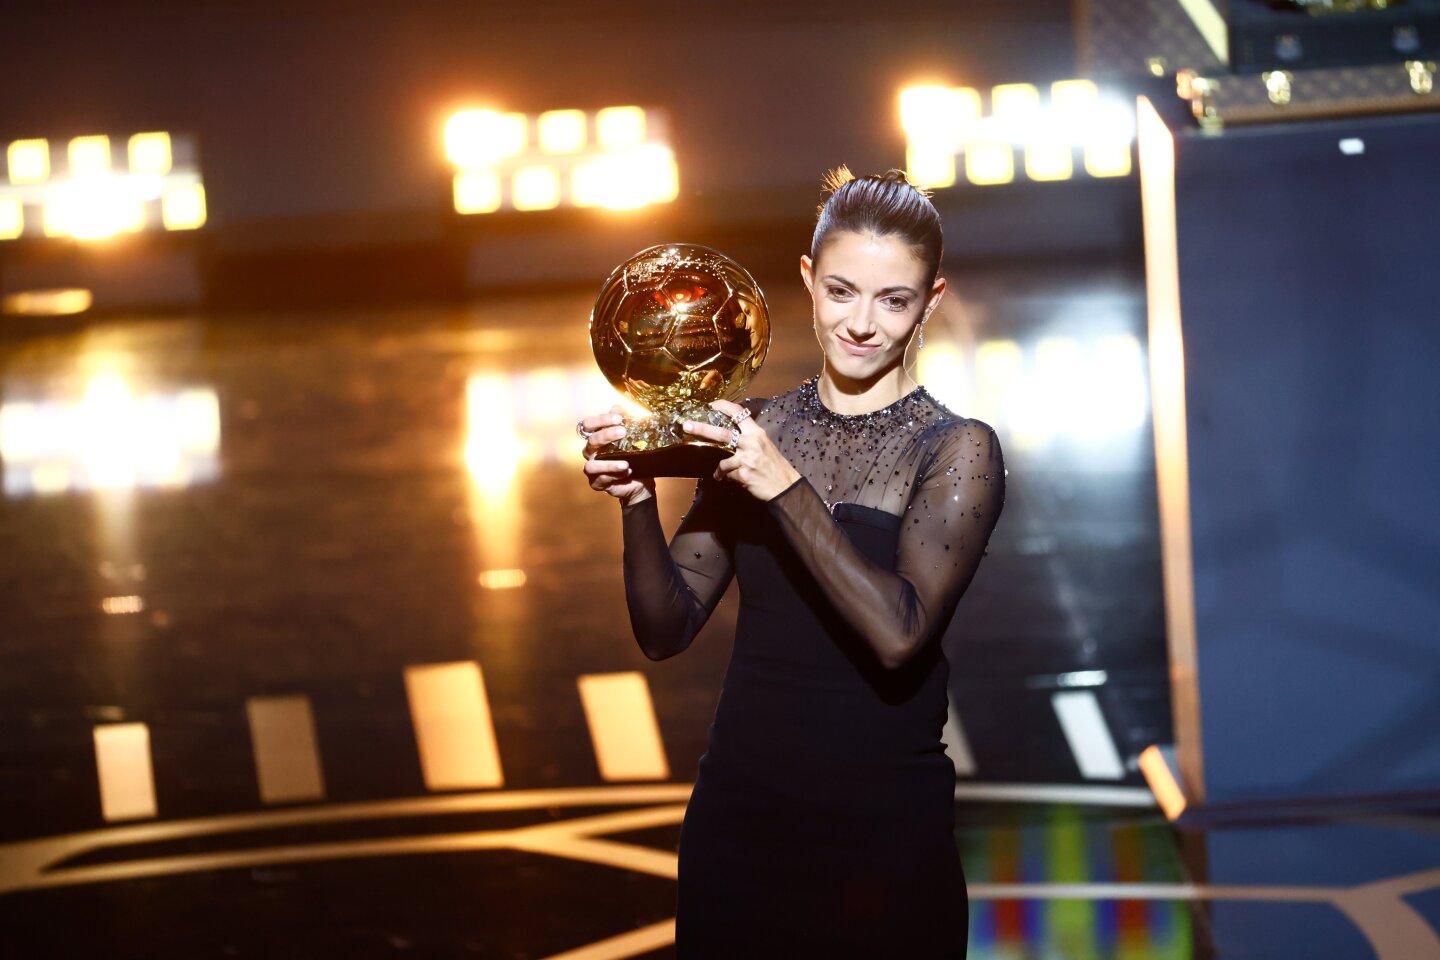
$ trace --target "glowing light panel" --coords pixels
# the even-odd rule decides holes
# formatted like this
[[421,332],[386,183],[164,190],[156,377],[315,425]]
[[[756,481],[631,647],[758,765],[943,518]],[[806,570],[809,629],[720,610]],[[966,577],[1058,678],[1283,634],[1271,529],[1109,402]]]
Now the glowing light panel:
[[446,153],[451,162],[461,168],[484,166],[505,158],[518,155],[525,149],[527,141],[527,124],[525,115],[517,113],[503,113],[486,109],[462,110],[453,115],[446,124],[444,137]]
[[1066,180],[1077,174],[1076,152],[1084,154],[1083,171],[1092,178],[1129,175],[1134,134],[1133,110],[1125,103],[1101,90],[1089,79],[1073,79],[1051,83],[1046,97],[1037,86],[1026,83],[1003,84],[990,89],[990,115],[982,113],[980,93],[972,88],[927,84],[903,88],[899,98],[900,124],[906,138],[906,166],[913,181],[934,188],[950,187],[957,182],[957,160],[962,154],[965,179],[975,185],[1007,184],[1017,178],[1016,152],[1023,153],[1023,177],[1033,181]]
[[459,214],[490,213],[507,207],[520,211],[542,211],[564,206],[627,210],[675,200],[679,193],[679,175],[674,153],[665,141],[666,125],[662,116],[637,106],[605,107],[591,115],[574,107],[547,111],[533,117],[535,135],[533,144],[526,136],[531,119],[522,114],[502,114],[495,111],[463,111],[451,117],[446,126],[447,155],[457,170],[454,181],[454,205]]
[[111,166],[110,141],[107,135],[93,135],[72,138],[68,145],[69,172],[72,178],[108,173]]
[[46,139],[28,139],[11,142],[7,149],[7,166],[9,179],[13,183],[36,183],[46,180],[50,174],[49,145]]
[[540,147],[543,152],[553,154],[567,154],[579,152],[586,144],[586,117],[583,111],[576,109],[563,109],[543,113],[538,117],[537,127]]
[[165,175],[171,171],[173,160],[170,137],[166,132],[136,133],[130,137],[128,143],[128,164],[130,172]]

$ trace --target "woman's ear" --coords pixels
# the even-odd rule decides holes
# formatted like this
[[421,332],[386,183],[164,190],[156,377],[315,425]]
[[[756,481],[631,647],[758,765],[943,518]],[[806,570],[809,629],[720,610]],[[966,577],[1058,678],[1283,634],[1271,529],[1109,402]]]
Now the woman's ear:
[[813,264],[809,255],[802,255],[800,259],[800,267],[802,279],[808,291],[813,294],[813,284],[814,280],[813,269]]
[[927,299],[924,316],[927,316],[935,310],[947,286],[945,277],[937,277],[932,286],[932,289]]

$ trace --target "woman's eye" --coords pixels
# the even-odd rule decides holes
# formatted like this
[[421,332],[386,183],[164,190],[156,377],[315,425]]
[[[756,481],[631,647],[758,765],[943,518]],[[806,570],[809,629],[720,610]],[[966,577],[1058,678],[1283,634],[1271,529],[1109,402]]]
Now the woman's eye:
[[889,308],[893,310],[902,312],[908,309],[909,305],[908,299],[901,297],[886,298],[886,303]]
[[836,287],[830,287],[828,292],[831,297],[835,299],[843,299],[849,297],[849,291],[844,288]]

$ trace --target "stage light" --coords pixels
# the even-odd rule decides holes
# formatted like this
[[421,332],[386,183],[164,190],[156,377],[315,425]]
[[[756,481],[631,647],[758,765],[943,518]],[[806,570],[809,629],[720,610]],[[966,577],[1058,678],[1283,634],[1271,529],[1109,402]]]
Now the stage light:
[[206,200],[203,184],[196,182],[191,183],[181,183],[165,188],[161,196],[162,220],[164,227],[169,230],[180,230],[197,229],[205,223],[207,216]]
[[937,400],[954,410],[965,410],[970,406],[966,379],[964,357],[959,348],[948,342],[933,343],[920,352],[917,361],[918,379]]
[[1071,144],[1063,139],[1053,137],[1037,139],[1025,145],[1024,151],[1026,176],[1035,181],[1053,181],[1069,179],[1073,173],[1073,158]]
[[1004,184],[1016,180],[1015,150],[1024,150],[1023,176],[1034,181],[1065,180],[1076,175],[1075,150],[1083,150],[1085,173],[1093,177],[1124,176],[1131,172],[1130,155],[1134,134],[1133,114],[1125,104],[1103,94],[1092,80],[1061,80],[1050,85],[1047,104],[1036,86],[1028,83],[1001,84],[990,91],[991,114],[983,116],[979,92],[971,88],[926,85],[903,88],[900,95],[900,124],[906,138],[906,168],[915,182],[939,189],[955,184],[956,158],[963,154],[966,179],[980,185]]
[[569,154],[578,152],[585,147],[586,139],[586,117],[583,111],[576,109],[549,110],[538,117],[537,128],[540,147],[543,152],[550,154]]
[[596,139],[603,150],[620,150],[638,145],[645,142],[647,129],[645,110],[637,106],[624,106],[601,109],[596,116]]
[[972,183],[979,185],[991,185],[1011,182],[1014,178],[1014,159],[1012,146],[1007,141],[989,140],[970,142],[965,152],[965,167],[967,179]]
[[170,137],[166,132],[136,133],[130,137],[128,143],[128,169],[133,174],[150,174],[165,175],[171,171],[173,161]]
[[201,389],[137,395],[122,373],[105,369],[89,378],[81,399],[13,399],[0,404],[0,456],[5,460],[4,487],[7,495],[60,492],[69,489],[84,489],[181,486],[212,478],[216,474],[220,427],[218,401],[213,391]]
[[18,197],[8,197],[0,196],[0,239],[15,239],[22,235],[24,227],[24,214],[23,205]]
[[512,589],[524,586],[528,580],[524,569],[514,568],[484,570],[478,575],[477,582],[483,589]]
[[1052,115],[1071,140],[1080,140],[1098,101],[1099,93],[1095,82],[1085,79],[1056,81],[1051,86],[1050,99]]
[[454,178],[454,203],[456,211],[463,214],[490,213],[500,208],[502,199],[500,178],[494,170],[486,169],[460,171]]
[[1033,366],[1030,381],[1037,391],[1035,398],[1046,419],[1046,430],[1053,433],[1071,433],[1080,431],[1088,421],[1093,423],[1086,401],[1090,400],[1090,376],[1095,369],[1084,363],[1080,346],[1072,337],[1043,337],[1034,344]]
[[54,289],[26,291],[5,295],[3,299],[3,313],[26,316],[61,316],[81,313],[91,308],[93,297],[90,290],[77,288]]
[[909,140],[934,148],[948,148],[952,153],[958,150],[972,133],[981,116],[981,103],[978,91],[972,88],[954,88],[932,85],[905,88],[900,95],[901,126]]
[[205,222],[204,191],[189,138],[157,130],[125,136],[127,160],[117,168],[111,155],[112,136],[105,134],[74,136],[67,141],[67,168],[57,175],[49,167],[49,147],[44,139],[12,141],[7,152],[10,179],[24,187],[0,186],[0,241],[24,237],[28,206],[33,208],[43,236],[97,241],[149,229],[195,229]]
[[1037,127],[1043,120],[1039,107],[1039,99],[1036,87],[1027,83],[998,85],[991,90],[992,120],[990,135],[997,139],[1003,139],[1013,144],[1023,144],[1035,135]]
[[517,210],[535,210],[550,209],[558,206],[560,199],[560,182],[557,170],[552,166],[537,166],[520,167],[515,173],[512,182],[512,202]]
[[524,456],[524,449],[518,432],[514,392],[509,377],[502,374],[474,374],[467,381],[466,411],[467,435],[464,453],[465,461],[476,486],[486,499],[503,500],[510,492],[519,466]]
[[42,182],[50,176],[49,144],[46,139],[27,139],[10,142],[7,151],[7,168],[10,181],[17,184]]
[[68,172],[71,178],[75,178],[108,173],[111,167],[111,157],[109,136],[104,135],[91,135],[72,138],[68,145]]
[[471,109],[461,111],[451,116],[445,127],[444,138],[447,157],[456,167],[465,168],[487,166],[505,158],[516,156],[525,150],[527,143],[527,121],[525,115],[517,113],[503,113],[486,109]]
[[108,174],[93,175],[58,183],[45,203],[44,223],[46,235],[71,237],[84,240],[101,240],[126,232],[136,232],[144,227],[145,212],[143,203],[134,193],[127,179]]
[[669,149],[658,144],[646,144],[623,152],[597,157],[576,167],[572,176],[572,202],[579,207],[597,206],[613,209],[633,209],[652,203],[673,201],[678,193],[678,172],[673,155]]
[[511,128],[523,132],[532,120],[521,114],[500,114],[493,111],[472,111],[451,118],[446,141],[457,145],[449,154],[459,169],[453,184],[457,213],[491,213],[505,206],[518,211],[544,211],[564,205],[622,210],[673,201],[679,194],[678,170],[673,153],[664,141],[665,120],[638,107],[623,106],[600,109],[592,116],[573,108],[549,110],[534,117],[535,142],[528,144],[522,137],[512,136],[504,151],[483,152],[470,147],[482,126],[498,124],[497,118],[512,117]]
[[955,151],[943,148],[936,149],[927,145],[913,144],[906,150],[906,172],[911,181],[926,187],[939,188],[953,185],[956,178]]
[[1096,104],[1092,125],[1084,144],[1085,168],[1092,177],[1112,177],[1129,175],[1132,168],[1132,144],[1135,138],[1135,122],[1133,110],[1126,105],[1112,99],[1102,98]]

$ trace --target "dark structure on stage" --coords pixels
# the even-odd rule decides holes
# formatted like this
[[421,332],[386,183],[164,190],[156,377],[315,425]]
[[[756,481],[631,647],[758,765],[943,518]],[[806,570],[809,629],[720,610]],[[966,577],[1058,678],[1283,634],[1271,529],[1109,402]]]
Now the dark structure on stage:
[[1434,695],[1440,656],[1432,569],[1440,569],[1440,419],[1435,418],[1434,373],[1440,354],[1433,281],[1424,266],[1440,215],[1433,157],[1440,154],[1440,99],[1433,88],[1440,3],[1273,3],[1233,0],[1225,7],[1188,2],[1089,3],[1082,56],[1092,70],[1134,71],[1139,59],[1155,78],[1174,77],[1177,89],[1141,99],[1139,146],[1145,221],[1151,375],[1176,744],[1147,750],[1140,763],[1168,814],[1182,822],[1299,814],[1344,806],[1414,807],[1440,804],[1440,702]]

